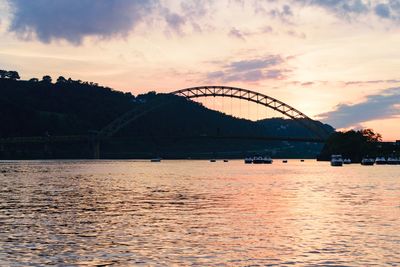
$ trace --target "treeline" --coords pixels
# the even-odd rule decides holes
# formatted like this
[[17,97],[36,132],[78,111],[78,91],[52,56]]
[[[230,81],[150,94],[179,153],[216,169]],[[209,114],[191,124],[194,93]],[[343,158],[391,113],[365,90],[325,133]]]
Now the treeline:
[[[130,93],[126,93],[114,90],[108,87],[104,87],[92,82],[85,82],[59,76],[54,83],[50,75],[46,75],[40,80],[33,78],[27,81],[6,77],[0,79],[0,138],[32,136],[57,136],[94,134],[123,114],[133,109],[139,105],[147,105],[152,100],[169,101],[168,98],[177,98],[173,105],[166,105],[161,108],[156,109],[131,123],[116,133],[116,139],[137,139],[129,148],[127,140],[119,145],[113,141],[109,144],[103,146],[104,150],[114,151],[116,155],[122,151],[138,151],[156,150],[164,147],[166,151],[176,151],[177,156],[184,150],[189,154],[193,151],[209,151],[213,149],[235,151],[260,151],[264,153],[289,157],[315,157],[320,151],[321,145],[302,143],[256,141],[252,140],[230,140],[210,139],[206,137],[231,136],[288,136],[305,137],[312,136],[311,132],[293,120],[277,118],[256,122],[232,117],[206,108],[200,104],[180,97],[152,92],[135,96]],[[329,131],[333,131],[332,127],[325,125]],[[29,156],[30,152],[28,148],[25,154]],[[73,157],[75,152],[67,152]],[[192,137],[199,137],[194,139],[187,139]]]
[[6,79],[15,80],[19,80],[20,78],[19,73],[16,71],[12,71],[0,70],[0,79]]
[[135,104],[136,98],[130,93],[125,93],[113,90],[111,88],[99,86],[94,83],[77,81],[70,79],[58,78],[56,83],[52,83],[50,76],[46,75],[41,81],[32,80],[26,81],[19,81],[7,78],[0,79],[0,123],[2,126],[0,129],[0,137],[57,135],[86,134],[90,131],[96,131],[123,113],[133,108]]
[[[0,124],[9,126],[0,131],[0,137],[85,134],[99,130],[124,113],[154,98],[166,98],[166,95],[152,92],[136,96],[104,87],[92,82],[85,82],[59,76],[54,84],[50,75],[46,75],[39,81],[36,77],[24,82],[8,78],[0,79]],[[310,131],[292,120],[276,118],[254,122],[229,116],[217,111],[210,110],[195,102],[183,99],[174,105],[168,105],[153,112],[129,125],[118,134],[122,136],[130,136],[135,133],[146,136],[187,135],[206,135],[285,136],[308,137],[314,135]],[[332,126],[320,124],[329,131],[333,131]]]
[[388,143],[382,142],[382,136],[371,129],[363,129],[361,130],[353,130],[342,132],[336,132],[331,135],[323,148],[319,157],[317,158],[320,160],[330,160],[331,154],[341,154],[345,158],[350,158],[354,162],[360,162],[363,157],[393,156],[400,155],[400,147],[393,143]]
[[[99,87],[98,83],[91,82],[78,80],[74,80],[70,78],[66,79],[65,77],[61,76],[59,76],[56,81],[57,84],[67,83],[72,84],[80,84],[94,86]],[[14,71],[0,70],[0,79],[7,79],[16,81],[21,79],[19,73],[16,71]],[[35,82],[52,83],[53,81],[52,77],[49,75],[44,75],[40,81],[38,78],[32,78],[27,81],[29,82]]]

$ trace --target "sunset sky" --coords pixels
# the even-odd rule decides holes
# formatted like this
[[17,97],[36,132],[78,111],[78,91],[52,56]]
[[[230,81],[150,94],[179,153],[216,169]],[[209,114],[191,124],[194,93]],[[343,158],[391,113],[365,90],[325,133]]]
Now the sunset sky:
[[140,1],[116,0],[0,0],[0,69],[18,70],[23,80],[48,74],[55,79],[61,75],[75,79],[91,81],[120,90],[137,94],[153,90],[165,92],[188,87],[204,85],[226,85],[255,90],[279,99],[293,106],[315,119],[319,119],[337,128],[353,128],[370,127],[381,133],[386,141],[400,138],[400,0],[295,0],[291,1],[269,0],[169,0],[144,0]]

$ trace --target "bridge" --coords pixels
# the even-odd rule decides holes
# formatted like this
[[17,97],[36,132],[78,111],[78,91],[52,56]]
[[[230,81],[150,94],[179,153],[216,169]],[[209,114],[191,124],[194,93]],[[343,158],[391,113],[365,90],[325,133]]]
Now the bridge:
[[140,105],[120,116],[98,131],[89,135],[61,136],[29,137],[22,137],[6,138],[0,139],[0,152],[4,149],[5,145],[12,144],[37,143],[45,144],[45,147],[53,143],[90,142],[93,147],[94,158],[99,158],[100,154],[100,142],[108,139],[115,138],[116,133],[128,125],[151,112],[166,106],[171,105],[182,98],[191,99],[206,97],[226,97],[239,99],[255,103],[269,109],[279,112],[279,113],[292,119],[313,133],[314,137],[309,138],[299,137],[250,136],[197,136],[191,138],[236,139],[245,139],[277,141],[314,142],[325,142],[330,133],[317,122],[293,107],[279,100],[264,94],[258,92],[240,88],[223,86],[203,86],[199,87],[192,87],[171,92],[170,94],[178,96],[168,100],[162,99],[156,99]]
[[301,124],[312,132],[322,140],[327,139],[330,133],[318,123],[303,113],[296,109],[281,101],[261,93],[241,88],[221,86],[205,86],[201,87],[196,87],[178,90],[171,93],[189,99],[204,97],[229,97],[244,100],[255,103],[276,111],[296,121]]

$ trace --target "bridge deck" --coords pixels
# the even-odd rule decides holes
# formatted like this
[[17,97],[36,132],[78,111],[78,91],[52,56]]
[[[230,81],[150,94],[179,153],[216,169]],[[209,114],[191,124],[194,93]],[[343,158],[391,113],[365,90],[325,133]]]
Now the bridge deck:
[[[145,138],[143,137],[124,137],[126,138],[107,137],[96,139],[92,136],[77,135],[75,136],[56,136],[42,137],[38,136],[26,137],[18,137],[4,138],[0,139],[0,144],[18,144],[49,143],[63,143],[80,142],[98,140],[128,140],[140,138]],[[327,140],[320,138],[296,137],[285,137],[263,136],[251,136],[229,135],[208,135],[186,136],[178,135],[174,136],[169,135],[167,136],[154,136],[152,137],[159,138],[190,139],[228,139],[251,140],[278,141],[301,142],[323,143]]]

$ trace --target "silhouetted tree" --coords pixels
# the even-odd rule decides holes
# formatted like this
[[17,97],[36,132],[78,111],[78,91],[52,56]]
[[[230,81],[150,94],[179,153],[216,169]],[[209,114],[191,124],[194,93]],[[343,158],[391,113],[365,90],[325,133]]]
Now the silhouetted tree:
[[362,129],[364,130],[356,131],[352,130],[345,132],[335,132],[330,136],[321,152],[320,159],[325,160],[329,160],[332,154],[341,154],[345,157],[351,158],[355,162],[359,162],[365,156],[378,156],[380,153],[377,148],[378,148],[378,144],[381,140],[381,136],[379,133],[375,133],[372,129]]
[[66,83],[67,81],[63,76],[59,76],[57,80],[57,83]]
[[361,134],[366,138],[368,142],[378,142],[382,141],[382,137],[381,134],[377,133],[376,133],[371,129],[363,129],[362,131],[361,129]]
[[0,70],[0,78],[4,79],[7,78],[12,80],[16,80],[20,79],[20,77],[17,71],[12,71]]
[[47,75],[45,75],[44,77],[43,75],[42,82],[48,83],[51,83],[52,81],[52,80],[51,76]]
[[8,78],[12,80],[16,80],[20,79],[19,73],[16,71],[8,71],[7,76]]
[[4,79],[5,78],[7,77],[8,71],[4,70],[0,70],[0,78]]

